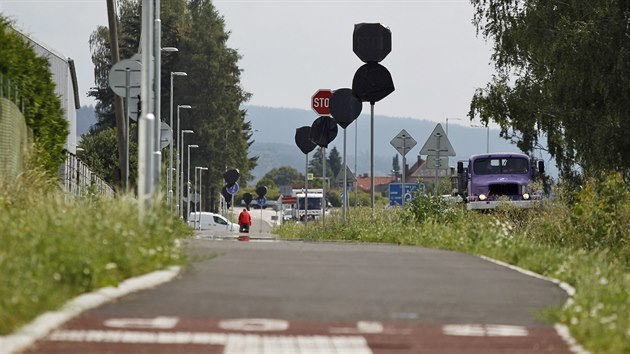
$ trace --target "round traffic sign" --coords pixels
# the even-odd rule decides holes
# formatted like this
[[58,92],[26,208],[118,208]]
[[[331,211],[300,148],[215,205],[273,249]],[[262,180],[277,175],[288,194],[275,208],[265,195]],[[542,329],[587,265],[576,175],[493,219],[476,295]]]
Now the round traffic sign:
[[330,98],[332,94],[332,91],[328,89],[320,89],[313,95],[311,100],[312,108],[318,115],[322,116],[330,115],[330,107],[329,109]]
[[267,203],[267,201],[266,197],[259,197],[258,199],[257,197],[257,202],[260,207],[261,205],[261,207]]
[[[141,94],[141,69],[142,65],[139,61],[131,59],[124,59],[119,61],[111,67],[109,74],[109,85],[113,92],[118,96],[125,97],[127,93],[127,87],[129,90],[129,95],[133,97],[137,96]],[[129,81],[127,81],[127,70],[129,70]]]
[[160,139],[160,149],[162,149],[168,146],[169,146],[172,141],[172,132],[169,125],[165,122],[161,122]]
[[237,182],[235,182],[234,185],[226,187],[226,191],[230,194],[233,195],[237,193],[239,189],[239,186]]

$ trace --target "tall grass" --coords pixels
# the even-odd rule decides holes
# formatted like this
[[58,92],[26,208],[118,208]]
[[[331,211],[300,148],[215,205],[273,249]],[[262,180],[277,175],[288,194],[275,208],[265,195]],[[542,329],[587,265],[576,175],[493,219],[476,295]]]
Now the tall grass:
[[317,223],[310,223],[307,231],[302,224],[285,224],[277,231],[282,237],[293,238],[381,242],[437,248],[489,256],[568,283],[576,288],[577,293],[568,306],[555,308],[545,312],[547,319],[567,325],[577,340],[593,353],[611,354],[630,353],[630,190],[620,175],[611,175],[600,181],[589,181],[579,193],[572,193],[560,190],[558,199],[539,210],[520,210],[507,207],[491,213],[466,212],[462,207],[450,208],[442,201],[427,197],[419,197],[406,209],[378,209],[373,217],[370,209],[350,210],[347,224],[343,225],[338,215],[328,218],[325,230]]
[[103,286],[114,285],[127,278],[183,262],[183,253],[177,243],[178,239],[190,235],[190,229],[162,208],[156,208],[148,213],[145,218],[139,220],[136,200],[127,196],[112,199],[86,198],[76,198],[60,192],[55,183],[33,172],[28,172],[13,183],[0,182],[0,187],[4,191],[0,199],[0,334],[8,334],[45,311],[56,309],[71,297]]

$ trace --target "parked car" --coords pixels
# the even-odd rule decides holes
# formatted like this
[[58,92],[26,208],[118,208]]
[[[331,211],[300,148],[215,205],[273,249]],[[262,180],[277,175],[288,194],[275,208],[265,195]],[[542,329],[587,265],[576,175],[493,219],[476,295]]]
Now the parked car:
[[226,231],[231,232],[238,233],[239,229],[239,225],[228,221],[226,218],[221,215],[209,212],[191,212],[188,219],[188,224],[192,227],[198,230],[203,230]]

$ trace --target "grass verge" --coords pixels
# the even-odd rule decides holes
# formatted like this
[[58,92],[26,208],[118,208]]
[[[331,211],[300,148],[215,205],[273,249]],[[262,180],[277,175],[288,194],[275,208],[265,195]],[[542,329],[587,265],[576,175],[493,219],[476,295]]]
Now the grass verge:
[[0,196],[0,299],[0,335],[9,334],[41,313],[56,309],[74,296],[105,286],[115,286],[124,279],[185,262],[184,254],[177,240],[191,235],[191,230],[164,208],[155,208],[140,220],[135,199],[128,197],[109,199],[87,198],[75,198],[62,193],[39,176],[25,176],[10,185],[0,186],[6,193]]
[[620,179],[587,185],[571,204],[562,199],[541,210],[522,210],[506,209],[487,214],[467,212],[462,208],[449,209],[434,200],[415,197],[414,205],[405,210],[395,209],[376,210],[373,219],[371,209],[350,209],[347,224],[343,225],[338,214],[327,218],[326,229],[314,221],[306,231],[303,224],[285,224],[276,231],[281,237],[323,240],[341,240],[365,242],[381,242],[443,249],[488,256],[568,283],[576,288],[577,293],[568,306],[545,310],[545,318],[552,322],[566,324],[575,338],[592,353],[603,354],[630,353],[630,224],[630,192]]

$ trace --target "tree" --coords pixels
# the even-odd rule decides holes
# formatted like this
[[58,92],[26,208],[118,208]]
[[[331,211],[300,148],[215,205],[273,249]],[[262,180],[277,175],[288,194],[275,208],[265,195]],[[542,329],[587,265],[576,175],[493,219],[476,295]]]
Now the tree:
[[398,154],[395,154],[392,161],[392,169],[394,172],[395,176],[397,176],[401,171],[399,159]]
[[[181,129],[191,129],[196,133],[187,136],[185,143],[200,145],[191,156],[191,166],[209,167],[204,177],[203,191],[221,191],[222,176],[226,166],[240,169],[241,175],[240,184],[244,186],[252,176],[250,172],[256,165],[257,157],[248,156],[249,145],[253,144],[251,123],[245,121],[246,111],[240,108],[249,98],[250,94],[244,91],[240,84],[241,70],[238,65],[240,57],[237,51],[226,46],[229,35],[225,30],[224,20],[209,0],[174,0],[161,2],[162,45],[178,47],[179,52],[162,55],[161,119],[167,122],[170,102],[170,72],[185,71],[189,76],[174,81],[175,104],[188,104],[194,108],[181,117]],[[113,94],[108,87],[107,77],[111,62],[109,51],[109,39],[106,28],[99,26],[90,38],[90,45],[95,66],[96,86],[89,94],[97,99],[97,113],[99,117],[99,130],[115,126],[113,115]],[[141,6],[139,1],[123,0],[119,3],[120,56],[127,59],[137,52],[140,39],[140,16]],[[204,200],[204,205],[210,205],[209,200]],[[178,136],[174,136],[174,143],[177,144]]]
[[36,150],[32,155],[37,166],[41,167],[51,176],[56,176],[59,168],[65,158],[65,153],[63,147],[68,134],[68,123],[64,117],[60,101],[56,94],[49,63],[47,58],[37,55],[30,44],[19,34],[13,31],[9,21],[0,16],[0,46],[1,50],[0,61],[0,83],[6,91],[10,81],[12,95],[17,94],[18,99],[10,98],[19,106],[24,108],[23,113],[27,126],[31,129],[35,144]]
[[308,172],[313,174],[315,176],[320,176],[321,178],[323,167],[323,150],[321,147],[315,149],[313,154],[310,159],[309,164]]
[[299,184],[303,184],[304,180],[304,176],[294,168],[289,166],[282,166],[277,168],[274,168],[265,174],[261,179],[268,179],[274,182],[275,185],[279,186],[286,185]]
[[339,152],[336,147],[333,147],[330,151],[328,158],[328,165],[330,169],[330,173],[329,175],[333,178],[337,176],[342,169],[342,160],[340,155]]
[[627,117],[630,107],[630,39],[628,32],[630,12],[627,1],[575,1],[571,2],[545,1],[472,0],[475,12],[473,21],[479,33],[494,44],[493,60],[497,73],[486,87],[475,92],[469,114],[470,119],[478,117],[485,123],[492,121],[500,125],[502,137],[514,140],[523,151],[532,152],[534,148],[541,147],[539,140],[541,134],[546,137],[548,151],[555,158],[563,175],[571,176],[574,165],[578,164],[588,176],[603,170],[620,170],[628,174],[630,170],[630,121]]
[[[119,161],[116,147],[117,145],[117,130],[113,128],[101,129],[102,130],[92,129],[82,137],[81,147],[85,150],[78,152],[78,157],[89,166],[92,171],[109,183],[120,180],[121,176],[115,175],[123,170],[119,168]],[[133,139],[130,143],[130,185],[134,185],[137,177],[137,145]],[[131,134],[135,134],[135,124],[134,126]]]

